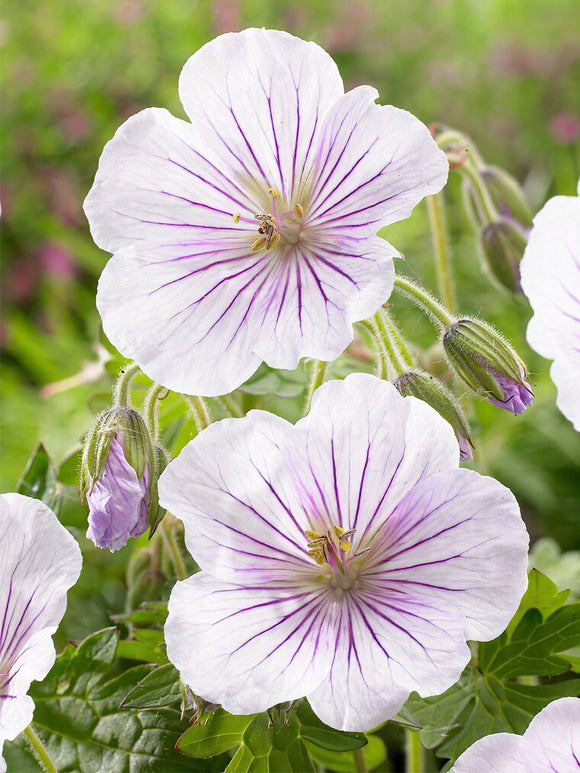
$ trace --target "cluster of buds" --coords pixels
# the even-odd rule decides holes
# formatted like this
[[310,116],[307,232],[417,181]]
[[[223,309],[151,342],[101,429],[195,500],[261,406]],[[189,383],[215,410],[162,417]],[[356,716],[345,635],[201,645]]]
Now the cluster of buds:
[[443,347],[450,366],[472,390],[493,404],[503,408],[514,414],[521,414],[532,404],[533,396],[523,363],[509,343],[490,325],[478,319],[467,317],[462,317],[451,324],[444,332],[442,338]]
[[130,537],[139,537],[149,527],[152,534],[163,514],[159,507],[157,491],[157,480],[167,460],[162,449],[153,446],[148,428],[143,418],[136,410],[126,407],[114,407],[100,414],[87,435],[84,446],[81,470],[81,497],[89,503],[89,525],[87,536],[99,547],[106,547],[113,551],[123,548]]

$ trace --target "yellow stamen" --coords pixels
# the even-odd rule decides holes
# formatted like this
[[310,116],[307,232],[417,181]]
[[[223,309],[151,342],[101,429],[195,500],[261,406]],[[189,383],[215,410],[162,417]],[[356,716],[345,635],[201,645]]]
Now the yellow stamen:
[[259,251],[261,248],[267,244],[267,240],[265,237],[261,236],[262,237],[259,237],[252,243],[251,248],[252,251],[255,252]]
[[318,531],[314,530],[305,530],[305,536],[310,540],[319,539],[322,537],[322,533]]
[[297,218],[302,219],[304,214],[304,212],[303,207],[299,204],[295,204],[293,208],[294,213]]
[[280,196],[280,194],[277,189],[276,189],[272,187],[268,189],[268,193],[274,198],[279,198]]
[[234,213],[233,215],[233,219],[235,223],[239,223],[240,217],[240,213]]
[[270,249],[274,247],[279,243],[281,238],[278,232],[274,232],[271,236],[269,240],[268,239],[267,249]]

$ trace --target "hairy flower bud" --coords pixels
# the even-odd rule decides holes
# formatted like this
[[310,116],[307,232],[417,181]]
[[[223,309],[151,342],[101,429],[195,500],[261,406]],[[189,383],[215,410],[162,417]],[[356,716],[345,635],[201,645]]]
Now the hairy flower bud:
[[450,365],[472,390],[493,404],[503,408],[514,414],[523,413],[532,403],[533,395],[529,384],[526,380],[525,366],[509,343],[490,325],[480,320],[466,317],[459,319],[444,331],[442,339],[443,346]]
[[424,401],[432,407],[444,418],[450,423],[454,430],[459,444],[461,460],[469,460],[473,458],[471,437],[468,423],[456,398],[442,382],[424,371],[418,369],[414,369],[401,374],[393,384],[403,396],[413,396]]
[[515,222],[508,219],[502,219],[487,223],[481,230],[481,242],[485,261],[492,275],[500,284],[511,292],[521,292],[519,265],[528,240],[523,231]]
[[151,495],[156,482],[153,451],[147,426],[139,413],[131,408],[116,407],[101,414],[88,434],[84,445],[81,473],[81,496],[86,498],[89,505],[89,525],[87,536],[99,547],[107,547],[112,551],[122,548],[130,537],[140,536],[146,529],[149,521],[151,505],[155,501],[155,515],[157,511],[156,496]]
[[532,214],[522,189],[517,180],[503,169],[493,166],[487,166],[479,170],[480,174],[494,203],[503,216],[518,221],[525,228],[532,228]]

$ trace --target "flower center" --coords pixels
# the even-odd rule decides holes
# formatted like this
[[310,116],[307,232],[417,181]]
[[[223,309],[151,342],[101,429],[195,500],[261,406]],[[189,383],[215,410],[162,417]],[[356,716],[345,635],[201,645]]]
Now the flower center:
[[305,530],[305,535],[309,541],[307,546],[309,555],[315,560],[318,565],[328,565],[332,571],[330,578],[330,585],[347,590],[354,586],[359,574],[351,563],[356,554],[351,554],[351,538],[355,531],[354,529],[346,531],[340,526],[335,525],[324,533],[314,530]]
[[[280,243],[294,245],[300,241],[304,211],[302,205],[296,203],[290,210],[286,202],[281,202],[280,192],[271,187],[268,192],[272,199],[272,212],[261,212],[254,215],[254,221],[241,217],[239,213],[234,213],[233,218],[236,223],[242,220],[249,223],[258,221],[258,236],[251,245],[251,251],[257,252],[264,248],[269,250],[275,247]],[[286,211],[277,214],[278,206],[276,202],[283,203],[286,207],[280,207]]]

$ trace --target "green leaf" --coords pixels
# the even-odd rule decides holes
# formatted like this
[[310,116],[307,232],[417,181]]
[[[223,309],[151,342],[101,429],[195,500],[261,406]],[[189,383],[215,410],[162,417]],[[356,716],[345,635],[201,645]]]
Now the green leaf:
[[192,756],[206,759],[230,750],[240,744],[245,730],[255,718],[255,714],[238,716],[230,714],[218,707],[203,724],[192,726],[179,738],[177,746],[182,753]]
[[570,678],[577,653],[574,649],[580,639],[580,603],[565,605],[568,593],[559,591],[550,580],[534,570],[530,574],[529,586],[512,621],[505,632],[492,641],[479,644],[477,648],[477,661],[468,666],[457,683],[440,696],[422,699],[413,694],[404,706],[405,718],[415,718],[421,725],[421,741],[427,748],[435,749],[438,756],[455,759],[469,746],[484,735],[497,732],[523,733],[534,716],[550,702],[556,698],[580,695],[580,679]]
[[161,631],[149,629],[138,629],[133,631],[134,640],[125,640],[119,641],[117,648],[117,655],[118,657],[152,663],[167,663],[163,634]]
[[[31,684],[30,693],[35,703],[34,728],[60,773],[92,773],[96,771],[115,773],[180,770],[220,770],[220,766],[204,766],[179,754],[174,748],[177,739],[186,725],[177,710],[159,708],[154,711],[136,710],[121,706],[122,700],[135,685],[145,680],[152,670],[150,665],[140,665],[120,673],[115,671],[115,653],[119,633],[114,629],[106,629],[87,638],[76,649],[70,645],[57,659],[53,668],[43,682]],[[22,735],[12,743],[5,743],[5,754],[11,770],[27,770],[25,762],[29,757],[26,739]]]
[[307,701],[302,701],[299,705],[296,713],[301,725],[300,735],[305,740],[322,748],[335,752],[351,751],[364,747],[368,741],[365,733],[347,732],[341,731],[328,727],[315,715]]
[[16,488],[18,493],[40,500],[57,513],[59,508],[60,495],[56,490],[56,472],[42,443],[40,443],[29,459],[24,472]]
[[130,708],[157,708],[169,706],[180,700],[179,673],[170,663],[159,666],[150,672],[132,688],[123,700],[120,706]]
[[62,462],[58,468],[56,475],[58,481],[66,485],[79,486],[82,455],[82,450],[80,447],[68,455]]
[[[313,759],[324,767],[337,773],[355,773],[358,769],[352,752],[344,752],[330,751],[319,746],[306,741],[306,746]],[[365,762],[366,769],[371,770],[380,765],[386,758],[386,748],[382,739],[375,735],[368,735],[368,743],[362,750]]]

